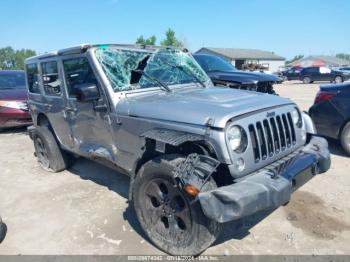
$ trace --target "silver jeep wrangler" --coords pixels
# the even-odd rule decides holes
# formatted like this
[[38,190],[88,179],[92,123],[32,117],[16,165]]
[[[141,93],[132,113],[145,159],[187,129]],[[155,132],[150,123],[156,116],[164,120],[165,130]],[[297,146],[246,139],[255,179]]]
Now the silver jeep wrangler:
[[28,129],[35,146],[35,155],[43,168],[56,173],[67,168],[76,154],[102,163],[130,176],[129,200],[133,205],[142,228],[151,241],[162,250],[170,254],[183,255],[197,255],[210,246],[219,235],[222,223],[239,219],[262,210],[275,208],[288,202],[292,193],[316,174],[326,172],[331,165],[327,142],[322,138],[316,136],[312,121],[291,100],[272,95],[213,86],[211,81],[189,53],[175,49],[141,46],[113,45],[83,45],[33,57],[26,60],[26,72],[29,95],[29,105],[34,125]]

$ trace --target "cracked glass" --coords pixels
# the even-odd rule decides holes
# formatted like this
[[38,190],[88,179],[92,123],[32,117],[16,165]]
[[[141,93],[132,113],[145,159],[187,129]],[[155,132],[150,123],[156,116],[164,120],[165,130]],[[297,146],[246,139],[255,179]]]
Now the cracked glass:
[[104,46],[96,49],[95,55],[101,65],[115,92],[142,88],[155,87],[161,85],[156,81],[159,81],[167,86],[192,83],[197,83],[201,82],[206,86],[212,83],[209,78],[193,57],[186,53],[176,49],[168,49],[162,48],[152,52],[140,49],[136,50],[129,49],[127,50]]

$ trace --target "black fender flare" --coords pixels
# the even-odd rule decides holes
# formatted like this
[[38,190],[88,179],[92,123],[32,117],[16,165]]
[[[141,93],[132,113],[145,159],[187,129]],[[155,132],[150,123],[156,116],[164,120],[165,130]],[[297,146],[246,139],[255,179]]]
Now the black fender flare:
[[166,129],[158,128],[156,128],[151,130],[147,131],[140,136],[142,137],[152,139],[156,141],[156,150],[160,152],[164,153],[164,146],[167,144],[174,146],[178,146],[184,143],[185,142],[190,142],[197,141],[206,140],[204,136],[190,133],[186,132]]
[[[161,153],[165,153],[165,145],[179,146],[184,143],[187,142],[205,141],[207,140],[204,135],[200,135],[186,132],[183,131],[171,130],[163,128],[154,128],[143,133],[139,136],[145,139],[150,139],[155,141],[155,150]],[[129,201],[132,200],[132,190],[135,177],[137,174],[136,170],[138,170],[135,164],[134,170],[131,175],[129,191]]]

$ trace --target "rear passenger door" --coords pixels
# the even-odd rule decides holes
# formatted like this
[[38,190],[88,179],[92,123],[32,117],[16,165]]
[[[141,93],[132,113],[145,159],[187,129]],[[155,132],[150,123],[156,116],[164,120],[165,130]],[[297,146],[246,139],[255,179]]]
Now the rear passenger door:
[[[94,158],[101,158],[113,161],[114,159],[112,134],[111,130],[110,113],[108,100],[89,62],[88,58],[84,55],[63,59],[62,62],[65,79],[65,83],[67,94],[67,104],[65,110],[67,120],[72,129],[76,152],[81,153]],[[82,102],[77,99],[77,89],[83,85],[96,85],[99,90],[100,98],[94,101]]]
[[309,70],[308,72],[310,73],[312,81],[318,81],[322,80],[320,70],[318,67],[314,67],[307,69]]
[[62,72],[58,60],[48,60],[40,62],[41,80],[43,91],[43,97],[42,101],[38,106],[41,110],[47,116],[54,131],[58,139],[63,146],[69,148],[72,140],[71,137],[71,130],[69,126],[64,117],[65,101],[64,97],[62,77]]

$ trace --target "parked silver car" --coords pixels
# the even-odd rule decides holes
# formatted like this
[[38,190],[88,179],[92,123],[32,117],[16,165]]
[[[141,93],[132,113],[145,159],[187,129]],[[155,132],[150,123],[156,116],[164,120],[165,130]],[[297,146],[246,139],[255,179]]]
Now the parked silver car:
[[197,255],[211,245],[219,234],[222,223],[238,219],[268,208],[275,208],[288,202],[293,191],[302,185],[316,174],[328,171],[330,164],[328,146],[325,140],[316,136],[311,119],[299,110],[292,101],[277,96],[247,91],[216,87],[190,54],[173,48],[144,47],[131,45],[83,45],[26,59],[26,72],[29,95],[29,105],[34,125],[28,129],[34,143],[36,156],[42,167],[50,171],[57,172],[68,168],[72,153],[109,165],[130,176],[129,198],[134,207],[139,221],[145,233],[154,244],[167,253],[181,255]]

